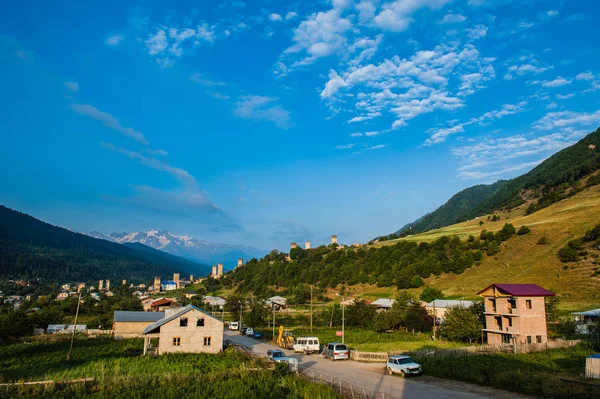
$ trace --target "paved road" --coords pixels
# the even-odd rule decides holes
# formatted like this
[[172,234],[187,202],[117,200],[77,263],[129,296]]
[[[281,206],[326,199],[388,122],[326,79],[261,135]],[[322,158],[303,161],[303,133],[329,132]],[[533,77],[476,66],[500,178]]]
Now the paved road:
[[[385,373],[385,366],[381,363],[365,363],[350,361],[338,361],[334,362],[325,359],[320,355],[315,354],[311,355],[296,354],[292,351],[284,350],[288,356],[298,359],[300,368],[307,371],[303,374],[310,376],[314,375],[316,379],[341,379],[344,386],[351,382],[353,386],[365,387],[366,392],[385,392],[386,397],[409,399],[415,398],[424,399],[469,399],[492,398],[502,399],[527,397],[510,392],[426,376],[408,378],[404,379],[398,376],[390,376]],[[242,336],[237,333],[226,331],[225,338],[249,348],[256,354],[260,356],[266,356],[267,350],[277,348],[273,344]]]

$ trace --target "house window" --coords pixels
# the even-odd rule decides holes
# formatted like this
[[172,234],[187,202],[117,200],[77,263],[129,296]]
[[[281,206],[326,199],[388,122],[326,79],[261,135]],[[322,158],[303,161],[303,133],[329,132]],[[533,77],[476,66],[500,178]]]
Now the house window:
[[197,327],[202,327],[206,324],[204,324],[204,320],[203,318],[201,319],[197,319]]
[[526,300],[526,308],[528,309],[532,309],[532,301],[530,300]]
[[507,302],[509,302],[509,305],[510,309],[516,309],[517,307],[516,303],[516,299],[511,299]]
[[187,327],[188,323],[188,319],[186,318],[181,318],[180,321],[180,327]]
[[513,326],[513,321],[511,317],[509,317],[508,320],[508,326],[511,327]]
[[204,337],[203,342],[205,347],[206,346],[211,346],[211,337]]
[[507,334],[503,334],[502,337],[502,342],[506,344],[510,344],[511,342],[511,336]]
[[530,344],[532,343],[532,336],[527,336],[527,343]]
[[173,337],[173,346],[181,346],[181,338],[179,337]]
[[542,337],[541,335],[537,335],[536,338],[536,342],[538,343],[542,343]]

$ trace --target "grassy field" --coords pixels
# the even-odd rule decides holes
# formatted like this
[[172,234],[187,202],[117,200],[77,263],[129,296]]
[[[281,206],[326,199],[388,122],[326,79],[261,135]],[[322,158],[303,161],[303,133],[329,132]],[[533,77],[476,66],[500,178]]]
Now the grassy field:
[[[405,332],[385,333],[380,333],[370,330],[353,328],[345,331],[345,343],[352,349],[371,352],[410,351],[438,348],[452,348],[464,346],[463,344],[445,341],[432,341],[429,333],[416,333],[414,334]],[[329,342],[341,342],[341,337],[336,336],[336,331],[341,331],[341,328],[313,328],[313,334],[306,328],[295,328],[294,333],[295,337],[307,336],[317,336],[321,344],[325,344]]]
[[[600,222],[600,186],[595,186],[530,215],[525,215],[526,204],[513,210],[499,214],[502,218],[494,223],[484,217],[404,238],[402,240],[425,241],[432,241],[444,235],[457,235],[463,239],[471,235],[477,236],[483,228],[493,232],[499,230],[508,222],[519,228],[522,224],[531,227],[531,233],[523,236],[516,236],[502,244],[502,250],[496,257],[485,257],[481,265],[472,268],[459,275],[447,274],[427,279],[426,284],[440,289],[446,294],[456,297],[473,298],[478,291],[495,282],[512,283],[536,283],[559,294],[562,301],[562,308],[566,311],[580,310],[600,307],[600,276],[594,276],[594,271],[600,264],[593,256],[576,263],[563,264],[557,257],[558,250],[570,240],[579,237]],[[545,235],[549,242],[545,245],[537,245],[538,240]],[[398,240],[376,243],[375,246],[392,245]],[[600,255],[600,251],[593,249],[591,255]],[[484,221],[483,226],[479,225],[479,221]]]
[[416,361],[423,365],[426,374],[438,377],[454,379],[531,395],[538,397],[569,398],[585,398],[600,397],[600,383],[593,387],[587,387],[576,384],[572,386],[559,378],[583,381],[580,375],[585,371],[585,358],[591,354],[596,353],[599,348],[587,343],[571,348],[549,350],[541,352],[522,354],[503,354],[475,355],[444,357],[415,357]]
[[141,356],[143,340],[114,341],[107,339],[82,339],[75,342],[73,356],[70,362],[65,361],[69,341],[59,341],[50,343],[28,342],[0,347],[0,382],[55,380],[60,381],[84,378],[95,378],[94,382],[86,386],[60,385],[45,387],[37,386],[9,388],[0,387],[0,397],[23,397],[30,398],[45,397],[146,398],[150,397],[173,398],[189,397],[206,398],[339,398],[332,390],[325,386],[317,385],[279,371],[267,370],[263,362],[252,359],[246,355],[230,351],[216,355],[200,354],[188,354],[166,355],[153,358]]

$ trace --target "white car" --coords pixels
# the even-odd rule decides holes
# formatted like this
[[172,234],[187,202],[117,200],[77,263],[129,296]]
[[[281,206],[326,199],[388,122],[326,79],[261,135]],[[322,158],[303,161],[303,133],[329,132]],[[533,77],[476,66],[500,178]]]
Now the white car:
[[253,328],[247,328],[245,334],[247,336],[252,337],[254,336],[254,332]]
[[239,323],[237,322],[230,322],[228,326],[229,330],[236,331],[239,329]]
[[268,350],[267,353],[267,359],[271,361],[273,361],[277,363],[285,362],[287,363],[290,359],[290,358],[286,356],[284,352],[278,349],[274,349],[276,350]]
[[410,375],[419,375],[423,373],[423,370],[421,365],[415,362],[408,356],[392,356],[387,359],[386,368],[389,375],[399,374],[403,377]]
[[318,353],[320,349],[320,343],[318,337],[299,337],[293,347],[294,351],[300,353],[302,352],[306,354],[314,353]]

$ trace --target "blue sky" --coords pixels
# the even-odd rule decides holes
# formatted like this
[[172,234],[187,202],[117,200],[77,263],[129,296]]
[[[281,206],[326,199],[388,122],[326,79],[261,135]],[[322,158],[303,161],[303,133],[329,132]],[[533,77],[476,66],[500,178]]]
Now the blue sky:
[[156,228],[213,241],[286,249],[290,241],[324,243],[335,233],[343,243],[361,242],[392,231],[444,203],[454,193],[472,185],[516,176],[600,126],[600,49],[598,45],[600,8],[594,1],[424,0],[346,0],[299,2],[233,0],[186,2],[38,2],[4,1],[0,7],[0,134],[0,202],[55,224],[83,231],[117,232]]

